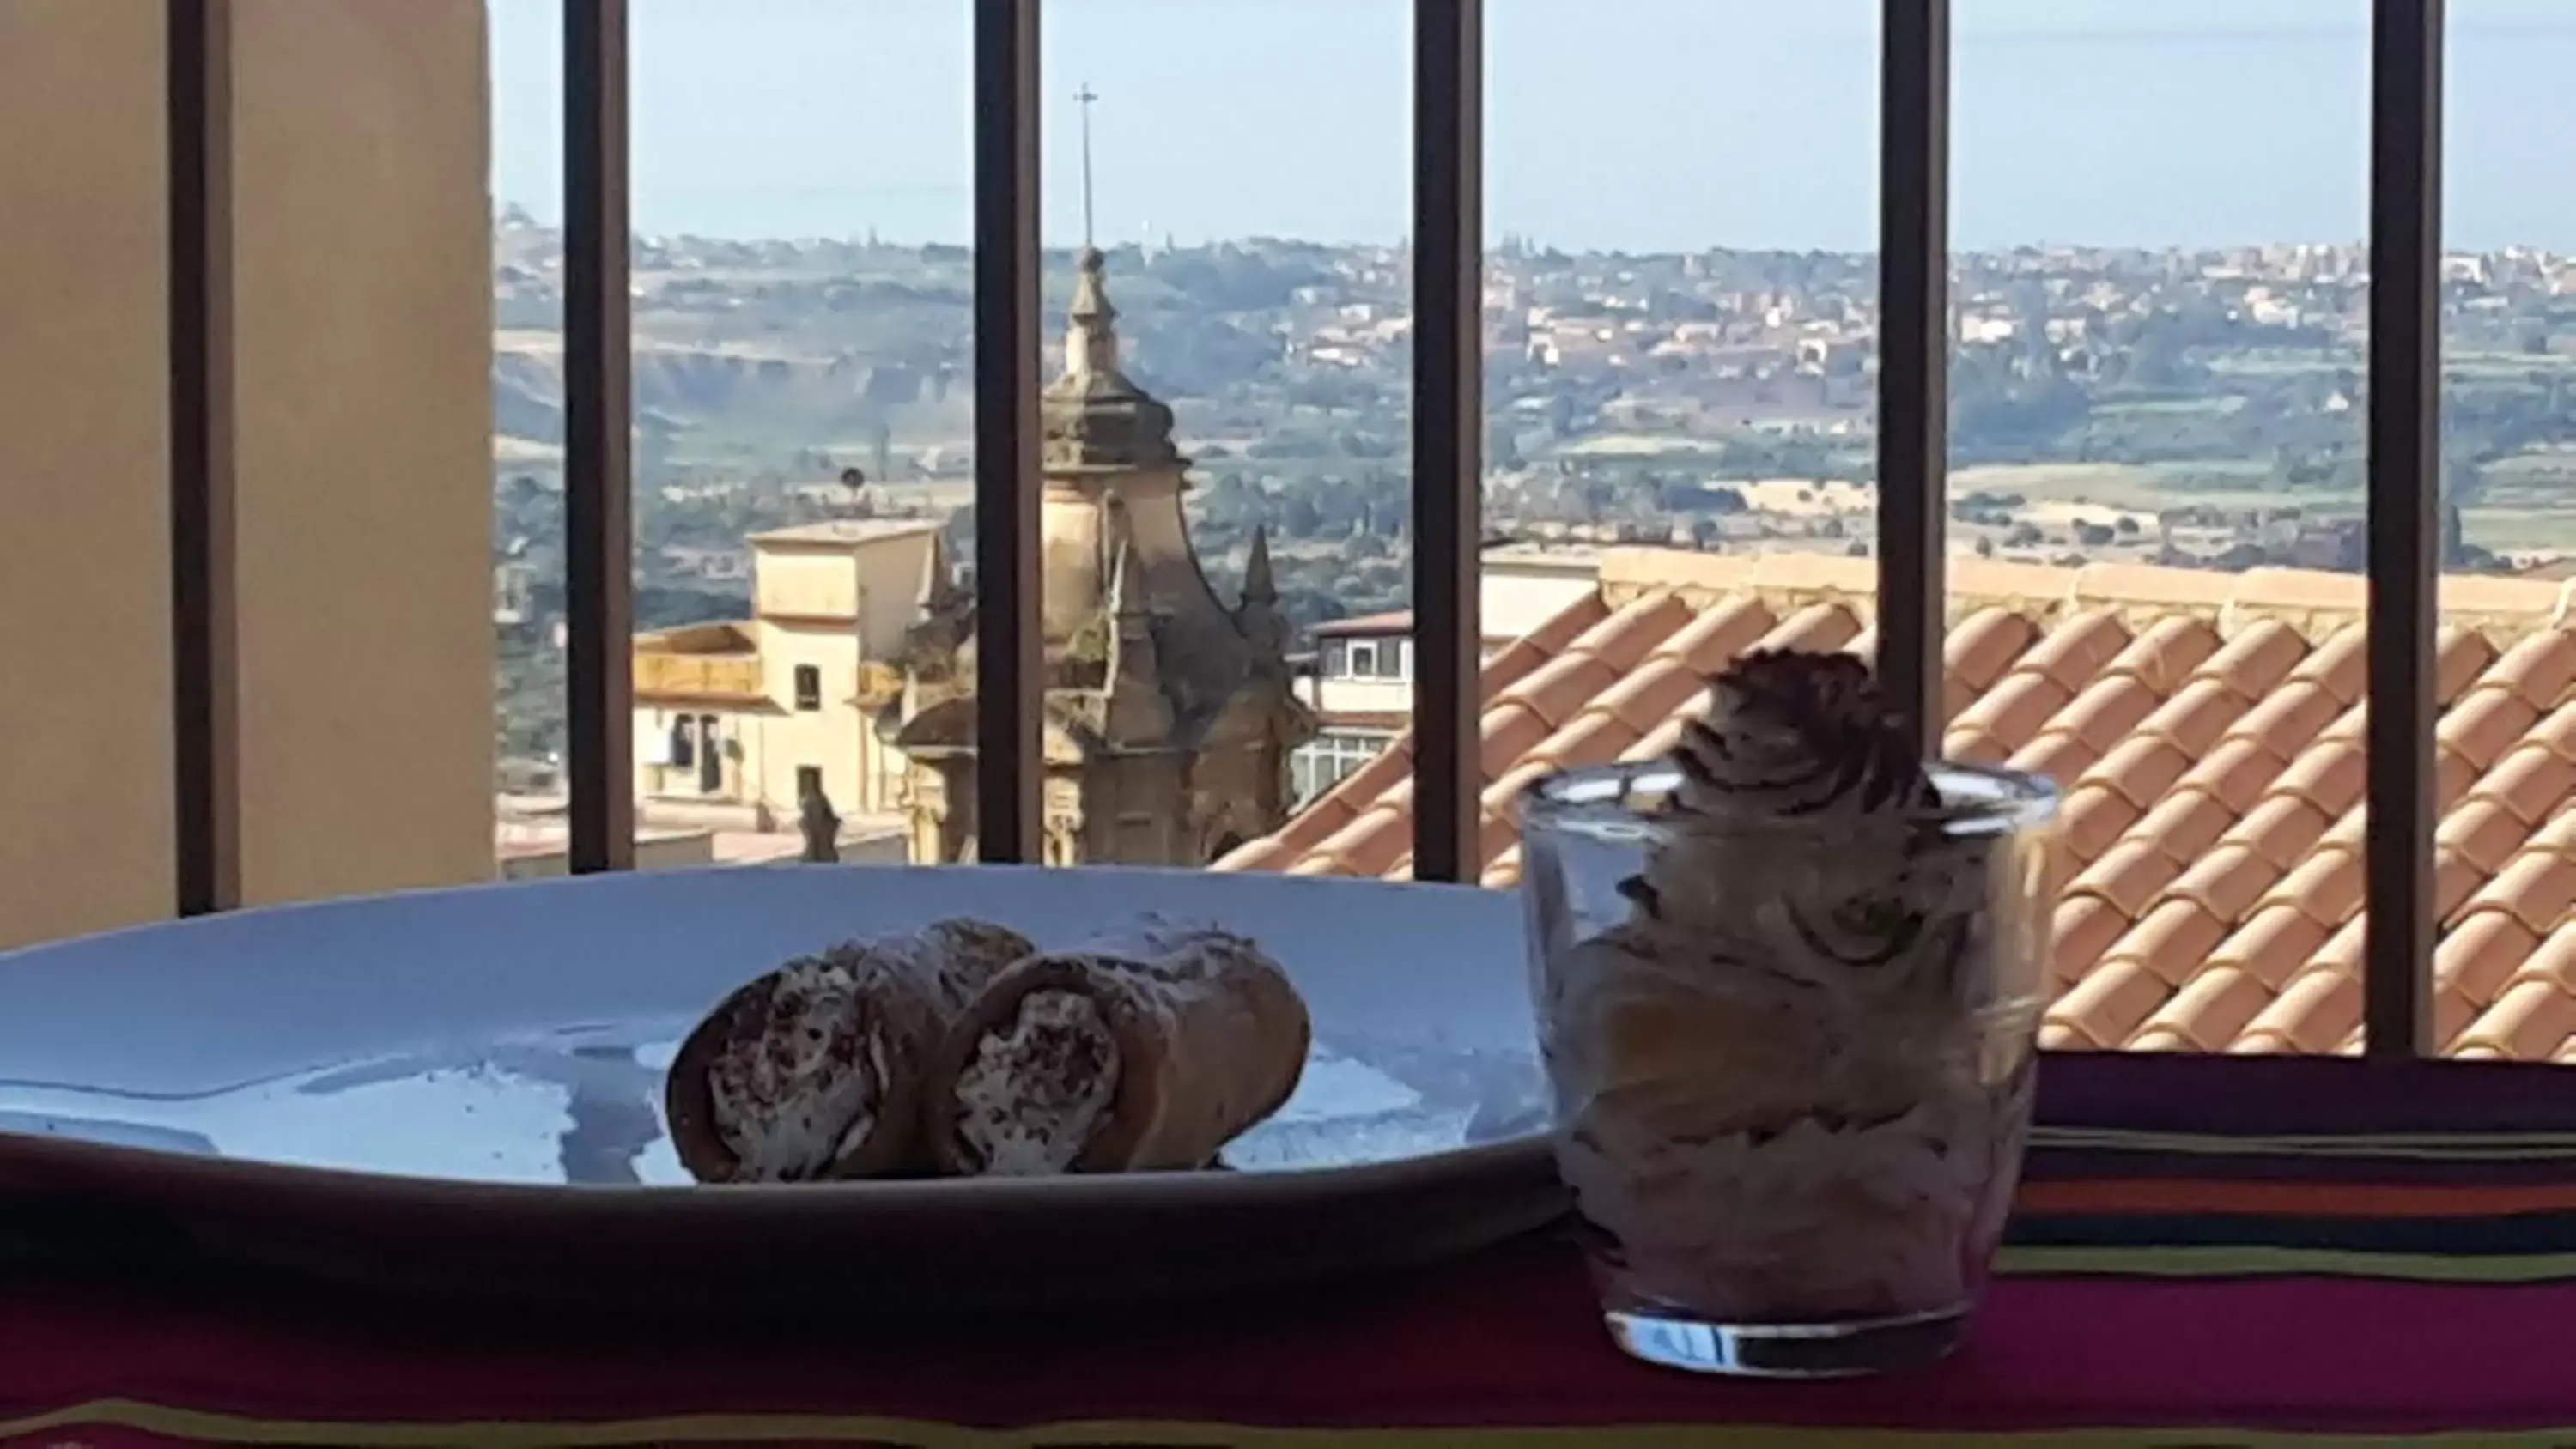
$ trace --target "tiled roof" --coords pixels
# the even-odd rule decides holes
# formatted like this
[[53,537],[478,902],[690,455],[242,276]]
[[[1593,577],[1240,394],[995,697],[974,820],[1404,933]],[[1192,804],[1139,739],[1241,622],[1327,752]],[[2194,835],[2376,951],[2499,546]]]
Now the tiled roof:
[[[2290,569],[2229,574],[2119,564],[2066,569],[1959,559],[1951,564],[1945,754],[2047,773],[2064,787],[2064,869],[2044,1042],[2058,1049],[2355,1051],[2359,1038],[2364,758],[2362,579]],[[2576,1062],[2576,713],[2576,584],[2466,576],[2445,578],[2438,669],[2436,898],[2444,926],[2433,966],[2437,1037],[2452,1054]],[[1704,702],[1703,677],[1752,647],[1868,650],[1875,568],[1866,560],[1797,555],[1732,556],[1631,549],[1605,555],[1601,587],[1489,661],[1482,680],[1483,882],[1500,887],[1518,880],[1514,799],[1529,781],[1554,768],[1660,756]],[[1271,835],[1233,852],[1216,868],[1401,877],[1409,875],[1411,745],[1407,736]]]
[[1412,616],[1409,610],[1376,613],[1333,620],[1315,626],[1310,632],[1317,638],[1324,638],[1409,632],[1412,626]]

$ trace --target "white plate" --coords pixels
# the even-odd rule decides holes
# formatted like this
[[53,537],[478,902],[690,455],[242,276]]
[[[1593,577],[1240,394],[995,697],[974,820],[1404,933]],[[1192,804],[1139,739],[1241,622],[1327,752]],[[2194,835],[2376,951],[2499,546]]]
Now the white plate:
[[[862,1306],[992,1306],[1245,1286],[1381,1267],[1472,1247],[1545,1220],[1559,1206],[1543,1143],[1544,1097],[1526,1004],[1519,909],[1510,895],[1465,888],[1172,871],[787,867],[647,873],[337,901],[116,933],[0,955],[0,1200],[95,1206],[225,1256],[441,1291],[610,1303],[665,1302],[679,1279],[707,1307],[834,1291]],[[1257,938],[1292,973],[1314,1014],[1317,1050],[1292,1101],[1227,1151],[1231,1171],[1062,1180],[692,1188],[662,1133],[660,1079],[673,1045],[707,1007],[742,979],[829,941],[973,913],[1017,927],[1043,945],[1064,944],[1147,911],[1222,924]],[[387,1232],[420,1251],[387,1254]]]

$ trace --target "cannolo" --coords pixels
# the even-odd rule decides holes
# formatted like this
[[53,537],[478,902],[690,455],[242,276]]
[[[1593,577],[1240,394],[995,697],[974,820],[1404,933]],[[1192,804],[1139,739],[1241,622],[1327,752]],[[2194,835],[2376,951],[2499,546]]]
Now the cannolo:
[[952,1027],[928,1092],[924,1118],[931,1156],[941,1171],[965,1176],[1201,1168],[1212,1162],[1225,1143],[1281,1107],[1300,1079],[1311,1031],[1307,1009],[1281,968],[1249,940],[1223,931],[1150,923],[1125,939],[1098,942],[1091,949],[1035,955],[1014,965],[989,984]]
[[848,942],[788,962],[730,993],[681,1044],[666,1080],[666,1107],[671,1138],[684,1167],[703,1182],[786,1182],[905,1173],[928,1168],[920,1126],[921,1085],[950,1025],[986,983],[1034,949],[1029,941],[1004,927],[969,919],[951,919],[911,934]]

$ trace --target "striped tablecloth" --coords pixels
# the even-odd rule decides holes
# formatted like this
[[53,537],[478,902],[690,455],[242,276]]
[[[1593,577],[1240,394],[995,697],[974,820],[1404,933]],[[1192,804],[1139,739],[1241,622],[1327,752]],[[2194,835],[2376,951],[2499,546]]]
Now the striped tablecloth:
[[2042,1073],[2042,1126],[2008,1257],[1972,1343],[1947,1365],[1882,1379],[1813,1385],[1715,1382],[1628,1363],[1600,1335],[1579,1262],[1560,1240],[1530,1241],[1411,1280],[1245,1304],[905,1332],[803,1329],[749,1335],[655,1324],[570,1326],[318,1300],[245,1300],[24,1269],[0,1299],[0,1443],[94,1447],[183,1443],[434,1444],[1389,1445],[1536,1446],[2337,1443],[2423,1435],[2476,1444],[2576,1445],[2576,1073],[2455,1063],[2372,1069],[2350,1061],[2098,1057],[2051,1061]]

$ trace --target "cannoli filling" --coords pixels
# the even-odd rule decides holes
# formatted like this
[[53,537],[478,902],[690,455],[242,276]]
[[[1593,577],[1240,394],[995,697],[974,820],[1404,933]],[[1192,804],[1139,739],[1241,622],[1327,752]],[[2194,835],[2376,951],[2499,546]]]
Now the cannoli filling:
[[807,958],[776,971],[766,991],[743,1007],[708,1073],[712,1126],[736,1160],[740,1180],[789,1182],[815,1178],[874,1131],[884,1062],[882,1045],[864,1031],[853,972],[829,958]]
[[995,1175],[1043,1175],[1068,1170],[1109,1115],[1122,1070],[1118,1042],[1092,999],[1078,992],[1039,989],[1022,998],[1012,1019],[983,1034],[957,1082],[958,1137],[984,1172]]

